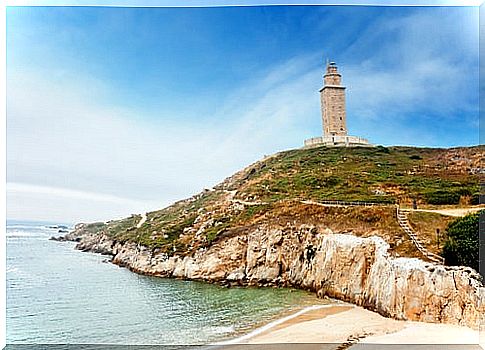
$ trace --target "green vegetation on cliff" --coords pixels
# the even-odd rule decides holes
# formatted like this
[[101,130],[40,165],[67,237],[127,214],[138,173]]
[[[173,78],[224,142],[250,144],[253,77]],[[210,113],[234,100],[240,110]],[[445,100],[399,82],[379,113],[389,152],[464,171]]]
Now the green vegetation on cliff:
[[[443,254],[447,265],[460,265],[472,267],[478,272],[479,264],[479,219],[480,213],[474,213],[461,218],[459,218],[449,224],[446,231],[447,233],[447,237],[443,249]],[[484,215],[485,211],[481,213]]]
[[405,201],[415,197],[421,203],[438,204],[458,204],[461,198],[470,197],[479,192],[478,175],[474,176],[470,174],[478,165],[479,155],[470,153],[482,153],[485,149],[479,147],[457,150],[455,155],[448,154],[451,150],[402,147],[348,148],[338,148],[318,147],[320,148],[294,150],[280,153],[255,167],[244,181],[234,182],[234,189],[242,190],[265,201],[272,201],[291,198],[322,200],[348,200],[393,203],[398,199]]
[[[368,208],[354,207],[345,208],[325,207],[301,202],[331,200],[361,201],[392,205],[397,202],[405,206],[411,206],[414,201],[420,206],[475,204],[479,191],[480,162],[485,152],[485,147],[473,147],[449,149],[416,148],[408,147],[340,148],[323,147],[285,151],[259,161],[232,176],[213,188],[163,209],[147,213],[147,220],[138,228],[141,216],[137,215],[103,224],[98,223],[84,226],[86,230],[103,233],[119,241],[129,241],[171,254],[187,254],[197,249],[207,247],[223,237],[244,233],[245,228],[254,225],[268,225],[307,224],[340,232],[350,232],[357,235],[366,236],[377,234],[383,236],[397,255],[419,256],[413,245],[397,225],[394,206],[381,206]],[[438,214],[414,214],[410,218],[411,224],[431,237],[435,237],[434,233],[436,228],[444,230],[449,220]],[[424,241],[433,250],[438,252],[437,241],[431,238]]]

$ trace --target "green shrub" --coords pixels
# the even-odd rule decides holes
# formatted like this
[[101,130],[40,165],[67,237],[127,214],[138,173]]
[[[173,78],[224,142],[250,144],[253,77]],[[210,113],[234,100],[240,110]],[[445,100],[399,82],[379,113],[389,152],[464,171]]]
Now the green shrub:
[[450,191],[438,190],[440,191],[430,192],[425,194],[425,197],[428,204],[438,205],[457,204],[459,203],[460,199],[460,194],[455,192]]
[[470,203],[472,205],[476,205],[480,204],[480,193],[474,193],[471,198]]
[[220,234],[226,231],[230,227],[230,223],[226,222],[216,226],[213,226],[205,230],[205,232],[206,238],[208,243],[212,243]]
[[176,239],[182,234],[184,229],[192,225],[194,222],[197,216],[193,215],[186,218],[181,222],[175,224],[167,228],[165,234],[168,235],[168,239],[172,241]]
[[[453,265],[468,266],[473,268],[478,272],[479,262],[479,213],[474,213],[461,218],[459,218],[451,222],[446,229],[447,237],[445,241],[442,253],[443,256],[447,265]],[[485,215],[485,210],[480,214]]]
[[[470,189],[468,188],[460,187],[462,188],[458,188],[455,192],[459,195],[462,196],[471,196],[472,194]],[[460,183],[459,185],[461,186],[462,184]]]
[[325,178],[324,182],[325,186],[332,187],[336,186],[342,182],[342,179],[336,176],[330,176],[326,178]]
[[390,153],[390,150],[387,148],[383,146],[380,146],[380,145],[376,147],[376,149],[379,153],[380,152],[388,154]]

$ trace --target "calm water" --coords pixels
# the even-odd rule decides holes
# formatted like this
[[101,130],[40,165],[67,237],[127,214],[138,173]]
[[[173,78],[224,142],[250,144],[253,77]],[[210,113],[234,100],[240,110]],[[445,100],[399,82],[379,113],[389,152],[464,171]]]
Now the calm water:
[[276,318],[286,310],[296,310],[305,306],[322,303],[314,295],[301,291],[286,289],[258,288],[225,288],[204,283],[141,276],[109,263],[103,262],[106,258],[100,255],[75,251],[73,243],[49,241],[49,236],[57,235],[57,230],[46,228],[45,224],[9,222],[7,228],[7,343],[78,343],[119,344],[200,344],[218,341],[248,332],[256,326]]

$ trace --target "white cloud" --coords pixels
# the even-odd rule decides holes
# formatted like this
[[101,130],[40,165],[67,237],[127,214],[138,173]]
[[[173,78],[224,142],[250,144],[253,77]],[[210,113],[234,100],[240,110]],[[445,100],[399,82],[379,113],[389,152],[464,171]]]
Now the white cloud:
[[[450,124],[460,124],[460,130],[473,131],[478,118],[478,11],[471,9],[461,11],[458,18],[455,12],[444,9],[423,9],[403,17],[397,17],[392,20],[378,20],[367,28],[357,40],[344,52],[343,57],[351,57],[360,52],[367,52],[359,62],[343,66],[342,69],[348,89],[348,112],[353,123],[354,130],[363,130],[365,136],[372,136],[387,144],[413,144],[433,146],[442,146],[448,144],[465,144],[474,138],[472,134],[460,143],[458,132],[454,140],[450,140],[448,135],[438,135],[439,126]],[[379,45],[387,39],[388,45]]]
[[[80,219],[73,209],[73,203],[93,202],[82,209],[84,220],[98,219],[101,213],[122,214],[145,211],[144,202],[165,204],[193,194],[220,181],[242,167],[266,154],[287,148],[300,146],[308,132],[300,121],[319,118],[317,87],[319,83],[314,74],[307,72],[308,58],[291,60],[288,64],[259,75],[264,79],[249,81],[245,87],[235,93],[215,115],[181,120],[176,123],[138,115],[135,111],[107,105],[110,95],[106,86],[92,78],[81,79],[72,73],[59,74],[53,79],[43,72],[9,71],[8,88],[7,135],[7,182],[26,184],[18,192],[18,186],[9,192],[8,205],[8,217],[39,218],[49,220],[54,211],[57,217],[63,217],[67,220]],[[43,211],[38,210],[40,197],[55,197],[56,201],[42,204]],[[131,200],[105,200],[121,197]],[[133,205],[140,202],[138,211]]]
[[[8,217],[12,219],[22,219],[56,221],[64,222],[69,221],[73,222],[80,221],[84,221],[88,218],[94,221],[104,221],[118,217],[122,217],[156,208],[167,203],[144,202],[121,197],[117,196],[62,188],[20,183],[7,183],[7,205]],[[93,208],[99,208],[100,206],[104,208],[102,212],[93,212]]]
[[41,195],[53,195],[53,196],[69,198],[75,200],[87,200],[99,202],[118,203],[123,203],[131,206],[142,205],[147,205],[145,203],[117,196],[69,189],[56,187],[42,186],[30,184],[18,183],[7,183],[6,190],[7,188],[7,193],[35,193]]
[[[146,116],[110,102],[115,89],[92,77],[80,77],[74,72],[12,70],[8,71],[7,118],[7,180],[12,183],[30,184],[10,189],[7,205],[8,217],[82,221],[102,219],[139,212],[186,197],[215,184],[247,164],[275,151],[301,146],[305,138],[316,136],[321,132],[318,90],[321,86],[322,67],[319,56],[311,55],[293,58],[276,67],[254,73],[253,78],[234,90],[213,115],[195,115],[175,121]],[[447,114],[475,108],[466,95],[471,87],[466,73],[474,68],[457,65],[457,56],[442,48],[447,42],[456,43],[457,35],[451,25],[453,18],[443,18],[445,41],[434,42],[430,27],[434,13],[376,23],[343,55],[355,55],[365,46],[380,40],[385,31],[391,31],[396,37],[395,43],[375,50],[359,63],[340,65],[348,86],[349,126],[360,136],[372,136],[382,143],[413,143],[416,139],[432,144],[437,138],[429,128],[419,128],[419,115],[411,126],[407,115],[424,111]],[[472,39],[467,48],[473,51]],[[414,26],[410,33],[405,29]]]

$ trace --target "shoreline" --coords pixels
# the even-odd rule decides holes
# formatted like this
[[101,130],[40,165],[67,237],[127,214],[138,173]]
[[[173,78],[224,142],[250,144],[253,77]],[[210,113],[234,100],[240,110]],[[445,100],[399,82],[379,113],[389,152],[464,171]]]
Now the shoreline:
[[[128,241],[118,241],[104,233],[94,234],[82,225],[63,239],[79,241],[75,249],[109,255],[113,264],[127,268],[135,273],[152,276],[204,281],[230,286],[243,285],[291,287],[309,291],[321,296],[342,300],[371,309],[392,318],[429,322],[437,320],[451,324],[463,324],[475,328],[483,308],[484,289],[476,272],[472,268],[444,266],[426,262],[416,258],[396,257],[389,253],[389,244],[379,236],[362,237],[329,231],[320,234],[311,227],[304,225],[287,228],[259,226],[253,227],[242,237],[238,234],[219,240],[205,250],[199,250],[191,255],[175,254],[170,256],[162,252],[155,252],[144,246]],[[392,276],[398,283],[388,283],[388,276]]]
[[252,338],[269,333],[281,326],[284,328],[285,324],[294,320],[312,311],[316,311],[333,307],[338,303],[333,303],[331,304],[319,305],[315,305],[307,306],[293,313],[287,314],[283,312],[281,317],[275,319],[267,323],[252,330],[248,333],[240,335],[230,339],[215,343],[214,345],[232,345],[244,343],[244,341],[249,340],[251,341]]
[[337,347],[341,346],[346,349],[356,349],[373,344],[378,345],[403,345],[407,348],[412,345],[420,346],[427,345],[462,345],[464,349],[480,349],[480,338],[479,331],[468,327],[448,324],[398,320],[384,317],[377,313],[349,303],[332,301],[330,304],[309,306],[292,314],[284,316],[241,336],[213,344],[219,346],[231,345],[231,347],[239,345],[246,346],[250,344],[281,344],[285,343],[328,344],[333,344]]
[[[412,345],[423,346],[422,344],[433,345],[444,344],[465,345],[459,349],[479,349],[479,332],[468,327],[439,323],[430,323],[398,320],[385,317],[376,312],[371,311],[357,305],[335,299],[328,299],[328,304],[313,304],[296,311],[287,309],[267,323],[261,322],[256,327],[245,334],[235,335],[231,338],[214,343],[213,346],[227,346],[239,348],[239,345],[272,344],[294,343],[307,344],[328,344],[345,349],[358,349],[358,346],[375,344]],[[485,349],[483,342],[481,347]]]
[[[364,238],[346,234],[330,233],[315,237],[314,232],[304,226],[285,232],[280,229],[256,228],[247,235],[247,240],[242,240],[237,235],[218,242],[206,251],[189,256],[154,256],[147,248],[133,243],[117,242],[105,235],[86,234],[80,226],[74,238],[83,237],[75,248],[86,251],[113,255],[112,263],[127,268],[135,273],[147,275],[243,285],[247,281],[260,286],[289,285],[314,292],[319,296],[325,295],[334,299],[347,300],[352,307],[343,311],[342,304],[333,304],[333,312],[322,314],[324,309],[330,310],[331,306],[306,308],[290,315],[290,310],[280,313],[279,318],[266,324],[267,320],[254,323],[256,328],[247,334],[233,334],[234,339],[221,340],[217,345],[268,344],[296,343],[341,344],[346,349],[358,343],[413,344],[479,344],[479,333],[471,328],[454,325],[460,323],[475,328],[480,317],[480,300],[484,297],[482,286],[474,271],[470,268],[441,266],[413,258],[393,257],[388,254],[389,246],[382,238],[374,236]],[[286,254],[284,263],[293,269],[282,269],[277,262],[282,253]],[[387,276],[393,276],[400,284],[389,284]],[[439,320],[448,324],[417,322]],[[245,260],[244,270],[235,262]],[[379,312],[370,311],[356,305],[364,305]],[[312,247],[314,254],[310,254],[307,247]],[[350,280],[346,276],[359,277]],[[415,321],[398,321],[403,319],[410,319]],[[444,296],[442,290],[450,291]]]

